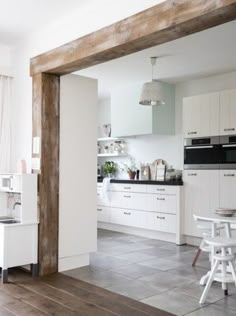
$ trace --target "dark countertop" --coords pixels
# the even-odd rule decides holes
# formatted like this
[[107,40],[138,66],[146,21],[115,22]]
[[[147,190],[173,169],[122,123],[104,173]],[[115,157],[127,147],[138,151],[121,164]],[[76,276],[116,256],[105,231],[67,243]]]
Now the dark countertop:
[[[140,180],[118,179],[111,179],[110,183],[121,183],[138,184],[155,185],[166,185],[179,186],[183,186],[183,181],[181,180],[162,181],[146,180]],[[98,177],[97,182],[102,182],[103,180],[103,178],[102,177]]]

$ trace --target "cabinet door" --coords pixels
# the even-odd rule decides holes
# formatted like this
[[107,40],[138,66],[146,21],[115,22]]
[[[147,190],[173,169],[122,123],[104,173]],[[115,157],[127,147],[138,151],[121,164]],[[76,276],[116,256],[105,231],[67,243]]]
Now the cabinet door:
[[201,232],[197,228],[197,223],[193,220],[193,215],[212,216],[214,212],[219,206],[219,171],[215,170],[184,170],[184,181],[185,185],[184,190],[184,233],[191,236],[201,236]]
[[217,92],[215,93],[201,95],[185,98],[183,100],[183,121],[184,137],[189,138],[209,136],[219,136],[219,104],[220,100],[219,93]]
[[176,214],[176,197],[175,195],[153,194],[151,197],[150,209],[148,210],[155,212],[167,213],[172,214]]
[[222,91],[220,94],[220,135],[225,135],[236,134],[236,89],[232,89],[234,90],[230,90]]
[[109,223],[110,221],[110,209],[107,207],[98,206],[97,209],[97,220],[102,222],[106,222]]
[[130,209],[139,210],[146,210],[147,208],[147,195],[142,193],[124,192],[111,192],[111,206],[113,207]]
[[236,170],[220,170],[220,207],[223,208],[236,208]]
[[127,226],[143,228],[146,227],[146,212],[130,210],[129,209],[125,209],[111,208],[110,218],[110,222],[113,224],[123,225]]

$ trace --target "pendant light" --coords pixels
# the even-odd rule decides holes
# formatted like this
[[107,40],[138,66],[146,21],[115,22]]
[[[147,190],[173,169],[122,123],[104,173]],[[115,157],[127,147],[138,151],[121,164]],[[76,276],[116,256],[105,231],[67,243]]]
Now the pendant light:
[[150,106],[155,105],[164,105],[165,103],[163,90],[162,83],[159,81],[153,79],[153,73],[154,67],[156,64],[157,57],[151,57],[150,60],[151,60],[152,70],[152,81],[144,83],[140,99],[139,104],[144,105]]

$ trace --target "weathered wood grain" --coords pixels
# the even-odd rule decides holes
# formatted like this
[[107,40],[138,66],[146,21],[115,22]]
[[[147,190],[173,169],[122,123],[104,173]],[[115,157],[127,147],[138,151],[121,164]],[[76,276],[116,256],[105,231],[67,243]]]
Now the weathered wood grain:
[[39,174],[38,206],[39,214],[39,248],[38,252],[39,256],[39,271],[40,275],[44,275],[57,272],[58,266],[58,227],[59,205],[59,118],[59,105],[60,79],[58,76],[47,74],[39,74],[33,77],[33,136],[39,136],[41,140],[40,154],[33,156],[41,158],[41,168]]
[[164,2],[116,23],[85,36],[38,56],[31,59],[31,75],[43,72],[52,73],[60,75],[73,72],[77,70],[91,66],[136,52],[146,48],[174,40],[193,33],[208,29],[209,28],[236,19],[236,0],[169,0]]

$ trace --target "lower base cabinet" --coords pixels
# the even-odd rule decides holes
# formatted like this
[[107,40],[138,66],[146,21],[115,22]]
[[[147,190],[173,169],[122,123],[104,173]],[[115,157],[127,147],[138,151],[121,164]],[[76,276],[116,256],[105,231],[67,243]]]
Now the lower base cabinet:
[[158,231],[163,232],[172,233],[176,233],[176,226],[177,224],[176,219],[176,215],[174,214],[169,214],[159,213],[149,212],[151,213],[147,213],[147,219],[146,228],[149,229]]
[[125,209],[112,208],[111,211],[110,222],[114,224],[123,225],[133,227],[141,228],[145,228],[146,216],[145,212],[133,210]]

